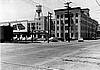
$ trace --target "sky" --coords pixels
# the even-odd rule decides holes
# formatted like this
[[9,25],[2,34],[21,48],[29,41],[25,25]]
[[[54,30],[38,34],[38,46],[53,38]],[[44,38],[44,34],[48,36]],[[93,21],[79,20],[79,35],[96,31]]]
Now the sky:
[[36,11],[36,5],[41,4],[42,6],[42,11],[43,15],[44,15],[46,16],[48,12],[48,11],[53,13],[53,17],[55,15],[54,12],[54,10],[58,9],[65,8],[64,6],[66,6],[63,4],[69,1],[73,2],[69,5],[72,7],[81,7],[82,9],[85,8],[89,8],[90,10],[90,16],[93,20],[94,19],[99,22],[100,25],[100,3],[99,5],[100,1],[100,0],[0,0],[0,22],[8,22],[18,20],[34,20],[34,18],[36,13],[35,9]]

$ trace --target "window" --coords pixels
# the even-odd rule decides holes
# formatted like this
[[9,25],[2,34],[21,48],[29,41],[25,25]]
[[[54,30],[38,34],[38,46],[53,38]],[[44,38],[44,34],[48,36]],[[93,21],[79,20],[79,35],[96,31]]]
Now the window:
[[59,37],[59,33],[57,33],[57,37]]
[[57,26],[57,30],[59,30],[59,26]]
[[76,13],[76,17],[78,17],[78,13]]
[[61,24],[63,24],[63,20],[61,20]]
[[38,30],[38,25],[37,28]]
[[40,22],[39,25],[41,25]]
[[75,30],[78,30],[78,26],[75,26]]
[[65,18],[68,18],[68,14],[65,14]]
[[55,25],[55,20],[54,23]]
[[40,17],[39,20],[41,19]]
[[74,26],[71,26],[71,30],[74,30]]
[[63,37],[63,33],[61,33],[61,37]]
[[75,37],[78,37],[78,33],[77,34],[76,32]]
[[37,24],[38,26],[38,21]]
[[78,19],[76,19],[76,23],[78,23]]
[[63,26],[61,26],[61,30],[63,30]]
[[65,24],[68,24],[68,20],[65,20]]
[[31,23],[31,26],[35,25],[35,23]]
[[68,26],[65,26],[65,30],[68,30]]
[[73,33],[71,33],[71,37],[73,37]]
[[57,19],[59,19],[59,15],[57,15]]
[[59,24],[59,21],[57,21],[57,24]]
[[63,18],[63,14],[61,14],[61,18]]
[[41,29],[40,27],[39,30]]

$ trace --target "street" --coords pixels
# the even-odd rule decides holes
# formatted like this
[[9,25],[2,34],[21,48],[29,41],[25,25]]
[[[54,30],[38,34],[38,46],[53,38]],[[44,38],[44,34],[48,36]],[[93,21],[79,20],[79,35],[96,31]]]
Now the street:
[[[44,67],[52,67],[56,68],[55,66],[59,65],[59,63],[58,64],[56,63],[55,62],[57,59],[63,59],[63,61],[73,61],[78,62],[75,60],[79,60],[80,59],[75,57],[80,57],[81,59],[85,58],[86,55],[87,57],[86,59],[91,57],[87,55],[91,53],[87,53],[90,52],[95,52],[95,49],[99,49],[100,51],[99,45],[100,47],[100,40],[96,40],[90,41],[86,40],[88,41],[81,42],[73,41],[69,43],[67,42],[61,42],[49,43],[49,44],[45,42],[39,43],[26,43],[28,44],[24,43],[0,43],[1,48],[0,52],[1,50],[1,70],[37,70],[42,68],[42,67],[46,68]],[[99,51],[98,56],[92,54],[91,56],[96,56],[92,58],[100,57],[100,53]],[[98,58],[98,65],[100,62],[100,58]],[[84,51],[84,49],[87,49],[88,47],[89,49]],[[88,50],[90,49],[92,48],[92,50]],[[55,63],[53,64],[52,64],[53,62]],[[58,67],[61,68],[61,66]],[[77,61],[80,62],[82,61]],[[85,55],[84,53],[85,51]],[[56,61],[58,62],[60,61]],[[93,62],[95,62],[94,60]],[[96,48],[93,48],[94,47]]]

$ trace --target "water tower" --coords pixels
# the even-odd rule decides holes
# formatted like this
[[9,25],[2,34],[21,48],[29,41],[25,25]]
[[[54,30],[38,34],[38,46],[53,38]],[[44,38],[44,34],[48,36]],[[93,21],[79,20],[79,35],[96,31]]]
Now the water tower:
[[40,17],[40,13],[42,12],[41,6],[42,7],[41,5],[36,5],[36,11],[38,15],[38,19]]

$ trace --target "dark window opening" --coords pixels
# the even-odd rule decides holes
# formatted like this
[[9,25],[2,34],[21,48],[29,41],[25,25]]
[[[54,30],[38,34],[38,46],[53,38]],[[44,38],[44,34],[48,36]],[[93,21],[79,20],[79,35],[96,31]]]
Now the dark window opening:
[[65,18],[68,18],[68,14],[65,14]]
[[57,19],[59,19],[59,15],[57,15]]
[[57,30],[59,30],[59,27],[57,27]]
[[63,14],[61,14],[61,18],[63,18]]
[[59,21],[57,21],[57,24],[59,24]]
[[78,23],[78,19],[76,19],[76,23]]
[[76,13],[76,17],[78,17],[78,13]]
[[68,20],[65,20],[65,24],[68,24]]
[[59,37],[59,33],[57,33],[57,37]]
[[65,30],[68,30],[68,26],[65,26]]
[[63,20],[61,20],[61,24],[63,24]]
[[61,30],[63,30],[63,26],[61,26]]

